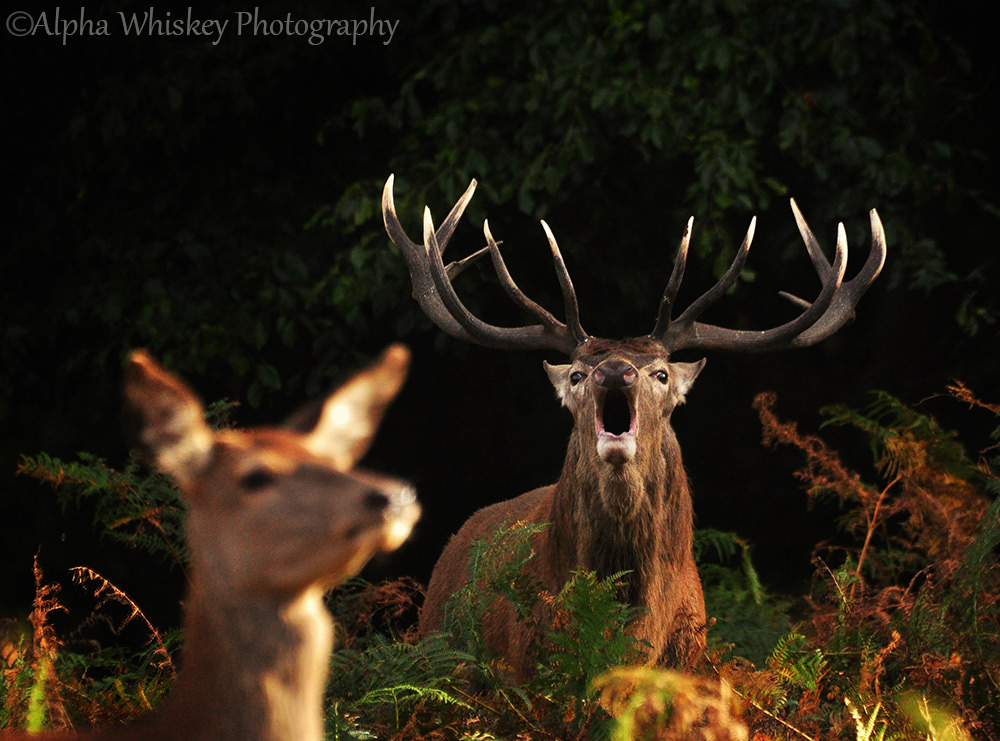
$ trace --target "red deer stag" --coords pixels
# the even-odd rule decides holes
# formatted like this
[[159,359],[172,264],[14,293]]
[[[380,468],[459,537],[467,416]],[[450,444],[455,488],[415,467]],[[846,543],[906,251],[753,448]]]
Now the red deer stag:
[[407,537],[420,512],[410,486],[375,473],[350,470],[367,449],[385,409],[401,387],[409,361],[407,348],[394,345],[370,368],[357,375],[326,399],[316,427],[306,435],[283,427],[213,432],[204,421],[202,406],[190,390],[141,351],[132,352],[125,370],[125,403],[136,424],[136,438],[159,469],[175,478],[190,508],[187,529],[193,577],[186,602],[184,656],[178,681],[162,707],[130,724],[99,729],[78,735],[61,733],[16,738],[87,739],[313,741],[323,739],[323,696],[333,635],[331,619],[323,604],[323,591],[357,572],[375,552],[393,550]]
[[[706,620],[703,595],[692,552],[693,504],[670,414],[683,401],[705,362],[671,362],[671,355],[681,350],[758,352],[813,345],[834,333],[852,317],[857,302],[881,270],[885,256],[884,231],[875,210],[870,213],[873,241],[868,259],[858,276],[843,284],[847,250],[845,231],[840,225],[835,259],[831,266],[794,203],[792,211],[823,287],[812,303],[788,295],[803,310],[795,319],[772,329],[748,332],[698,322],[699,317],[734,284],[745,262],[756,224],[754,219],[733,262],[720,281],[674,319],[674,303],[682,280],[693,220],[689,220],[650,335],[617,341],[589,336],[581,326],[576,295],[553,234],[543,220],[542,225],[550,246],[565,305],[565,324],[521,292],[511,278],[487,223],[483,225],[487,246],[463,260],[444,266],[442,254],[477,186],[474,180],[436,231],[428,209],[424,211],[422,244],[409,240],[395,212],[392,175],[383,192],[382,209],[387,232],[407,261],[416,301],[437,326],[453,337],[499,349],[546,349],[568,355],[569,365],[543,365],[560,399],[575,419],[559,481],[475,512],[447,544],[433,571],[419,621],[422,635],[440,627],[444,602],[466,583],[469,547],[509,522],[549,523],[533,540],[534,555],[525,568],[546,589],[556,594],[574,570],[583,567],[604,576],[628,569],[624,591],[630,603],[646,609],[629,629],[651,646],[650,661],[680,666],[694,659],[705,645]],[[471,314],[459,299],[451,282],[470,262],[488,252],[506,294],[539,323],[515,328],[491,326]],[[508,602],[496,603],[482,625],[486,640],[523,677],[533,672],[533,636],[516,618]]]

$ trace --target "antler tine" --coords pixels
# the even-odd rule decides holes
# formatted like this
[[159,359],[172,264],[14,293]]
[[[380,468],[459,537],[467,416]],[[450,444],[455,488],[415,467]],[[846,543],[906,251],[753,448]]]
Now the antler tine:
[[[578,343],[569,334],[565,326],[524,295],[525,300],[547,315],[550,321],[543,324],[520,327],[500,327],[484,322],[472,314],[464,305],[452,286],[441,258],[441,252],[429,208],[424,209],[424,229],[425,251],[430,274],[440,305],[460,328],[461,333],[454,335],[461,339],[500,349],[554,349],[570,355]],[[430,317],[444,329],[444,325],[438,321],[438,317],[429,313]],[[494,240],[489,251],[499,253]],[[507,279],[513,284],[508,272]],[[488,235],[488,239],[492,240],[492,235]]]
[[383,188],[382,203],[383,220],[388,234],[393,242],[405,254],[410,250],[421,250],[422,246],[415,243],[409,239],[401,225],[397,214],[393,196],[394,174],[390,174]]
[[[792,344],[797,347],[806,347],[826,339],[854,318],[857,303],[880,273],[884,265],[887,251],[884,228],[876,210],[872,209],[869,214],[872,234],[872,242],[868,256],[864,265],[857,275],[841,287],[827,311],[810,327],[793,340]],[[820,262],[814,261],[818,272],[832,269],[820,250]],[[800,306],[808,304],[803,299],[785,292],[780,292],[782,296]],[[800,223],[805,227],[805,233],[800,225],[804,240],[806,232],[812,234],[802,218]],[[843,228],[841,223],[838,232],[838,242]],[[793,211],[799,212],[793,201]],[[800,213],[796,220],[800,220]]]
[[659,338],[666,332],[670,325],[673,308],[683,277],[693,226],[694,216],[688,219],[687,225],[675,258],[672,271],[662,297],[656,322],[650,336],[654,338]]
[[462,259],[450,262],[445,268],[446,274],[451,281],[481,259],[483,257],[488,254],[490,250],[489,245],[481,248],[475,252]]
[[[447,334],[460,339],[468,339],[462,326],[452,317],[443,304],[431,274],[426,244],[419,244],[410,239],[403,229],[397,214],[393,196],[394,174],[390,174],[383,189],[382,202],[383,219],[387,233],[406,261],[412,284],[412,295],[426,315]],[[476,186],[474,178],[463,195],[451,210],[441,230],[441,236],[446,245],[452,234],[462,213],[470,201]]]
[[528,297],[515,283],[504,261],[498,245],[490,230],[488,221],[484,221],[483,231],[487,241],[487,247],[500,283],[509,297],[521,308],[525,311],[536,316],[544,325],[555,327],[561,324],[554,316],[543,307]]
[[545,221],[541,219],[541,224],[546,235],[552,254],[557,277],[564,302],[564,309],[568,331],[578,344],[586,341],[589,337],[582,327],[580,320],[579,305],[573,284],[553,233]]
[[[717,283],[688,306],[680,316],[672,320],[668,319],[666,327],[661,326],[660,319],[650,336],[663,341],[673,349],[679,349],[674,343],[687,335],[689,329],[696,325],[700,328],[710,327],[696,322],[697,318],[727,292],[738,278],[745,264],[755,231],[756,217],[753,217],[740,247],[727,271]],[[668,298],[667,293],[671,291],[674,295],[668,297],[672,300],[678,290],[683,273],[683,265],[679,276],[672,274],[663,300]],[[682,240],[682,247],[686,258],[687,244]],[[661,316],[664,310],[663,304],[661,301]]]
[[[453,337],[500,349],[554,349],[571,356],[576,346],[589,338],[580,327],[572,285],[556,248],[556,269],[567,307],[570,327],[560,322],[549,312],[526,296],[516,285],[505,265],[497,242],[493,238],[486,222],[484,229],[488,244],[466,258],[444,265],[442,254],[473,194],[476,184],[475,179],[451,210],[442,225],[435,230],[429,209],[425,208],[423,223],[423,244],[417,244],[406,235],[397,216],[393,196],[394,176],[390,175],[384,188],[382,202],[383,216],[387,232],[404,256],[411,276],[413,295],[426,315],[439,327]],[[491,255],[499,280],[510,297],[522,308],[539,320],[541,324],[518,327],[499,327],[484,322],[472,314],[458,297],[450,281],[487,252]]]
[[[476,179],[472,179],[469,186],[452,208],[436,232],[435,237],[440,246],[440,253],[442,257],[462,215],[473,196],[477,183]],[[459,262],[466,266],[477,259],[476,252]],[[457,272],[461,272],[460,268]]]
[[[423,251],[423,245],[418,244],[409,239],[402,227],[397,215],[393,196],[394,174],[390,174],[384,186],[382,201],[383,218],[387,232],[394,243],[402,250],[407,249],[419,251]],[[473,196],[478,182],[473,178],[466,190],[454,205],[438,230],[436,236],[443,254],[460,219]],[[460,263],[474,258],[472,254]]]
[[[437,295],[447,311],[450,318],[457,322],[464,333],[458,338],[481,341],[481,336],[488,331],[488,326],[470,313],[458,297],[448,278],[442,259],[442,251],[438,241],[429,207],[425,206],[423,218],[424,248],[430,273]],[[431,316],[432,320],[437,321],[437,317]]]
[[[696,318],[732,285],[743,266],[755,226],[753,220],[743,243],[728,271],[718,283],[693,303],[657,338],[673,352],[682,349],[717,350],[731,350],[747,352],[769,351],[791,346],[805,346],[832,334],[847,320],[842,317],[844,307],[852,307],[860,295],[840,299],[847,256],[846,234],[841,224],[839,228],[836,255],[832,267],[827,261],[808,227],[800,230],[822,284],[821,292],[812,303],[794,299],[804,310],[796,318],[777,327],[759,331],[735,330],[697,322]],[[797,220],[802,226],[806,224],[799,213]],[[863,273],[873,272],[866,269]]]
[[816,270],[822,280],[826,280],[832,269],[824,254],[822,249],[802,214],[794,198],[790,198],[790,204],[797,227]]

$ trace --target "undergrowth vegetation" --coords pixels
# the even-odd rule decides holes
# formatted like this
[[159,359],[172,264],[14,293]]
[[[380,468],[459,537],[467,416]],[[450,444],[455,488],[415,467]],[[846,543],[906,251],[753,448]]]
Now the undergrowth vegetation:
[[[928,414],[879,392],[863,411],[837,407],[824,410],[826,425],[858,431],[871,443],[871,475],[857,474],[823,439],[779,418],[773,394],[756,399],[767,446],[792,446],[804,459],[797,476],[810,500],[833,500],[840,511],[841,540],[815,546],[813,586],[807,595],[774,596],[765,589],[752,565],[750,545],[731,533],[701,530],[695,542],[710,617],[709,649],[699,666],[687,673],[636,664],[642,648],[626,628],[638,610],[615,599],[620,574],[603,579],[582,570],[557,594],[547,593],[525,577],[520,567],[532,554],[529,538],[541,526],[516,523],[475,546],[470,556],[470,585],[448,603],[442,632],[419,639],[413,627],[422,587],[408,578],[373,585],[355,579],[329,598],[338,631],[328,690],[327,737],[331,739],[676,739],[959,739],[1000,738],[1000,407],[979,400],[961,384],[948,392],[971,415],[988,415],[993,437],[975,458]],[[48,583],[36,562],[36,598],[26,626],[6,625],[1,637],[0,727],[63,728],[126,720],[150,709],[170,690],[181,636],[155,628],[126,594],[94,571],[77,569],[72,578],[92,595],[93,613],[79,629],[100,620],[117,632],[136,625],[146,640],[136,650],[84,643],[54,630],[52,616],[62,610],[59,584]],[[20,472],[52,484],[63,507],[82,497],[94,497],[97,528],[116,539],[185,567],[186,553],[180,536],[183,510],[170,485],[130,462],[120,473],[88,455],[70,463],[41,455],[23,459]],[[518,684],[482,638],[481,618],[497,598],[509,600],[525,623],[535,620],[539,603],[557,617],[539,645],[536,677]]]

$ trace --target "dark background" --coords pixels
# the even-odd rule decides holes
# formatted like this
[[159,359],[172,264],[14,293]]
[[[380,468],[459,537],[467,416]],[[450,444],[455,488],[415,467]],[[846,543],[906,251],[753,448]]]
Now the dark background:
[[[772,327],[793,313],[776,291],[813,295],[817,285],[785,200],[793,194],[828,251],[843,219],[852,246],[848,278],[860,268],[869,245],[867,209],[877,207],[887,228],[887,270],[861,302],[856,322],[814,348],[765,356],[714,355],[674,420],[694,487],[698,524],[735,531],[751,542],[766,585],[801,594],[815,543],[837,536],[834,511],[810,507],[793,477],[795,454],[764,449],[751,401],[760,390],[777,390],[780,413],[814,432],[825,404],[865,405],[868,390],[884,389],[941,417],[974,451],[986,444],[986,428],[937,395],[958,378],[987,400],[998,401],[997,98],[994,43],[974,4],[835,2],[551,3],[542,8],[434,0],[424,3],[296,3],[258,10],[269,19],[398,19],[393,40],[329,36],[319,45],[291,32],[236,36],[233,24],[219,45],[187,34],[124,36],[117,12],[144,13],[149,3],[87,4],[84,18],[108,20],[111,36],[3,33],[4,246],[0,266],[0,494],[2,501],[0,616],[24,617],[31,606],[33,554],[52,581],[66,581],[66,568],[85,563],[108,577],[156,618],[174,621],[183,576],[95,534],[88,506],[59,509],[53,490],[15,474],[19,455],[43,452],[69,459],[86,450],[119,467],[127,454],[118,423],[119,366],[130,347],[146,346],[208,399],[238,399],[240,424],[276,422],[394,340],[414,349],[413,372],[366,463],[416,482],[426,513],[410,544],[369,569],[371,577],[406,573],[424,582],[445,540],[475,508],[556,479],[570,426],[541,369],[542,353],[510,354],[468,346],[440,336],[411,301],[404,263],[385,238],[377,203],[387,174],[397,173],[396,202],[410,235],[419,236],[423,204],[440,220],[473,176],[481,185],[451,248],[458,257],[478,248],[486,215],[522,288],[559,315],[561,305],[538,218],[545,218],[558,237],[581,299],[583,326],[594,335],[621,336],[648,332],[687,216],[696,215],[695,238],[681,303],[692,300],[721,274],[754,213],[759,225],[744,283],[705,318],[725,326]],[[460,278],[460,290],[479,315],[500,324],[521,320],[484,270]],[[871,464],[865,441],[846,430],[828,430],[824,435],[863,471]],[[193,16],[230,19],[253,8],[226,2]],[[33,3],[30,12],[58,34],[54,6]],[[186,4],[154,4],[160,19],[186,17]],[[60,6],[62,21],[80,19],[80,6]]]

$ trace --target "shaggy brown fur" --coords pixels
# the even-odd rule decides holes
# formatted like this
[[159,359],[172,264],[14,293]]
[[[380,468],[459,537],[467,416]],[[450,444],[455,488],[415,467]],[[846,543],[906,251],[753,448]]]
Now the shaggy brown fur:
[[[669,363],[663,345],[642,338],[617,342],[595,339],[583,345],[571,365],[545,366],[560,398],[576,418],[559,482],[477,511],[450,540],[433,571],[419,625],[423,635],[440,627],[444,602],[466,583],[468,551],[474,541],[488,538],[506,522],[551,523],[544,531],[533,536],[534,557],[526,565],[527,572],[547,590],[557,594],[574,570],[583,567],[605,576],[627,569],[624,598],[648,611],[631,625],[631,633],[651,645],[650,661],[675,665],[687,663],[704,647],[705,610],[701,586],[692,554],[693,509],[679,446],[670,424],[670,414],[683,399],[704,363]],[[538,638],[515,621],[511,605],[498,599],[482,627],[489,644],[506,659],[520,677],[534,672],[533,643]],[[627,401],[635,447],[630,455],[627,429],[617,435],[603,429],[612,405]],[[630,385],[612,388],[598,384],[602,373],[617,374],[635,378]]]

